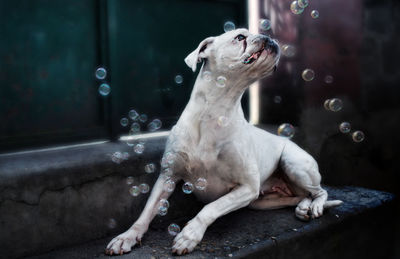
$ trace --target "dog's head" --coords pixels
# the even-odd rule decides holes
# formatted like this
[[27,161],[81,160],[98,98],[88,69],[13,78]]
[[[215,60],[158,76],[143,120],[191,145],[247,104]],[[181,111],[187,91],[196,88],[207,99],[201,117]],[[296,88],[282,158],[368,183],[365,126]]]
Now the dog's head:
[[250,81],[262,78],[269,75],[276,70],[280,54],[280,50],[276,41],[265,35],[252,34],[246,29],[238,29],[224,33],[216,37],[210,37],[203,40],[196,49],[185,58],[186,64],[195,72],[198,62],[205,61],[209,70],[223,76],[234,78],[239,77],[245,77]]

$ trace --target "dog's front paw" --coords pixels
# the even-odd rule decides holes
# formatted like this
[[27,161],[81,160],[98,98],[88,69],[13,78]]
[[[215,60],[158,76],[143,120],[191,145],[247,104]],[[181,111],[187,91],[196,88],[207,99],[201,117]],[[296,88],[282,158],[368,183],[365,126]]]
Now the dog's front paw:
[[177,254],[180,255],[186,254],[192,252],[196,246],[202,239],[207,226],[202,223],[196,218],[195,218],[188,222],[188,224],[183,229],[175,238],[173,243],[172,252]]
[[310,216],[309,214],[312,201],[310,198],[304,198],[297,206],[295,210],[296,217],[304,221],[306,221],[310,220]]
[[132,247],[136,245],[137,243],[141,243],[141,239],[144,232],[133,229],[130,229],[125,232],[114,238],[110,241],[106,248],[105,253],[109,255],[121,255],[125,253],[129,253],[131,251]]

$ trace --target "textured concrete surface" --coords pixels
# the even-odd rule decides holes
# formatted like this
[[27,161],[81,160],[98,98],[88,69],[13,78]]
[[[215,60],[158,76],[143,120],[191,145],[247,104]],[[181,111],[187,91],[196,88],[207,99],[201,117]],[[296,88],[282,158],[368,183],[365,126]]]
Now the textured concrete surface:
[[[296,219],[292,208],[268,211],[258,211],[243,209],[223,217],[216,221],[207,231],[203,240],[197,247],[194,252],[180,258],[219,258],[223,257],[246,258],[394,258],[393,235],[393,224],[395,217],[393,210],[393,195],[383,192],[354,187],[332,188],[327,187],[330,197],[344,200],[344,204],[340,207],[328,210],[323,217],[309,222],[303,222]],[[173,237],[167,234],[166,228],[172,221],[182,226],[190,217],[185,216],[170,220],[158,218],[144,238],[141,246],[135,249],[130,253],[117,258],[173,258],[170,249]],[[98,240],[77,246],[59,250],[28,258],[33,259],[47,259],[110,258],[104,254],[104,247],[113,236]]]

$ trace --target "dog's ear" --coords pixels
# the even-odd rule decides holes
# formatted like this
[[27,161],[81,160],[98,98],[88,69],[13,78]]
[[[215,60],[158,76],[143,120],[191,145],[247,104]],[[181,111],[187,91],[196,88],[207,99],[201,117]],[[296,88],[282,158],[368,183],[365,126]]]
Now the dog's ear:
[[210,45],[214,41],[214,37],[208,37],[202,41],[196,49],[185,58],[185,63],[195,72],[197,67],[197,63],[201,62],[202,58],[204,58],[208,57]]

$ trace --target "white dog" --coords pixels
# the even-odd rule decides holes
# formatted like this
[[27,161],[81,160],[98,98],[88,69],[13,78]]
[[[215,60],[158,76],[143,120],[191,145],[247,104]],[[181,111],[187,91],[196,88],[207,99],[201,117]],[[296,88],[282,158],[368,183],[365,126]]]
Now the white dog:
[[[192,251],[201,240],[208,226],[221,216],[246,206],[257,209],[271,209],[297,205],[295,213],[298,218],[305,220],[322,216],[324,208],[340,205],[341,201],[327,201],[327,193],[320,185],[321,178],[316,161],[302,149],[288,139],[274,135],[253,126],[245,120],[241,106],[241,97],[251,83],[272,73],[275,69],[279,59],[279,47],[275,41],[264,35],[252,35],[245,29],[237,29],[218,36],[207,38],[184,60],[194,72],[199,61],[205,61],[196,80],[189,102],[170,134],[162,162],[164,169],[155,184],[143,212],[135,223],[125,232],[113,239],[106,248],[107,255],[128,253],[136,243],[140,242],[151,221],[158,213],[160,200],[169,198],[175,182],[182,180],[194,183],[201,177],[207,180],[206,190],[193,190],[197,197],[208,203],[182,230],[174,239],[172,252],[181,255]],[[273,173],[279,164],[285,173]]]

